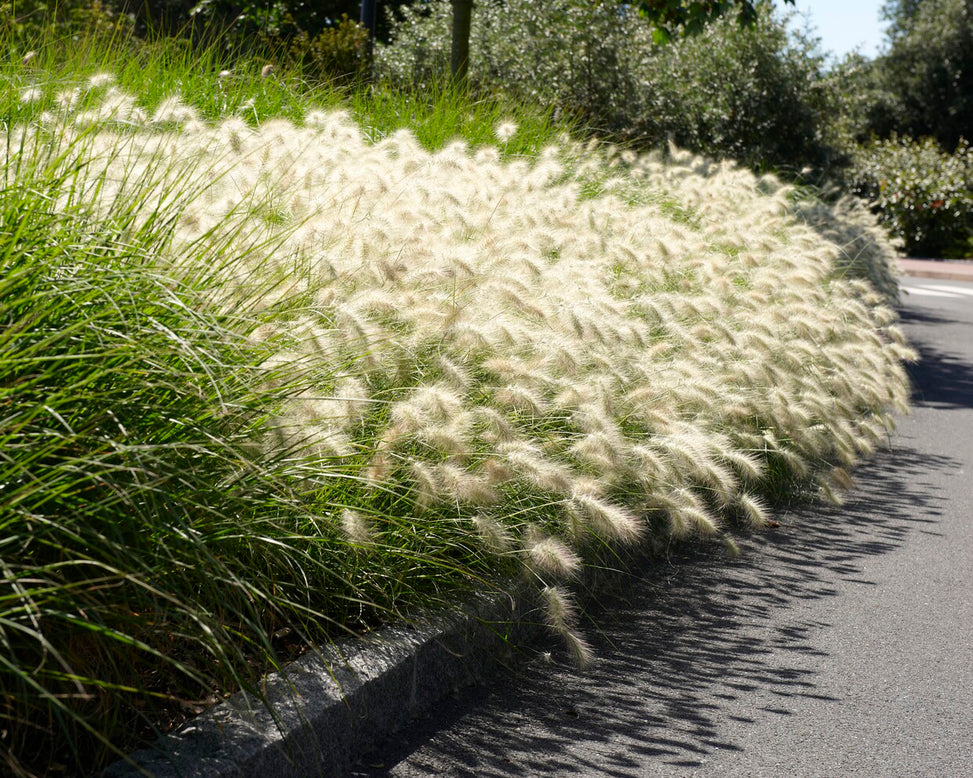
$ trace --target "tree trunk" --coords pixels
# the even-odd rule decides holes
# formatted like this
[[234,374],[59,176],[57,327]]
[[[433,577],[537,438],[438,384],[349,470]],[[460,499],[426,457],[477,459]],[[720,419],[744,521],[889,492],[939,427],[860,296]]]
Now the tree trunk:
[[453,84],[457,86],[465,85],[467,76],[470,46],[471,13],[474,0],[452,0],[453,12],[452,26],[451,59],[450,65]]
[[368,32],[367,52],[370,60],[373,52],[376,27],[376,12],[377,0],[362,0],[360,7],[360,23]]

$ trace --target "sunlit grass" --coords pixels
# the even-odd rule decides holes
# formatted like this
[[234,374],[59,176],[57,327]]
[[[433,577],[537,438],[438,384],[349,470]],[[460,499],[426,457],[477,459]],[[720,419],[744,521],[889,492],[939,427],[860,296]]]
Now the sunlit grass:
[[13,56],[3,65],[4,171],[0,203],[0,604],[2,753],[11,772],[42,772],[57,763],[88,771],[143,736],[244,685],[308,645],[457,601],[459,591],[521,577],[533,582],[544,617],[580,661],[589,651],[576,629],[569,588],[584,562],[625,546],[766,524],[775,499],[821,489],[837,498],[850,466],[878,444],[908,391],[900,360],[911,357],[882,294],[895,293],[888,244],[863,212],[839,211],[796,195],[775,180],[672,151],[644,156],[577,142],[544,111],[442,90],[427,94],[314,87],[257,59],[226,64],[214,51],[121,39],[67,49],[42,40],[27,63]]

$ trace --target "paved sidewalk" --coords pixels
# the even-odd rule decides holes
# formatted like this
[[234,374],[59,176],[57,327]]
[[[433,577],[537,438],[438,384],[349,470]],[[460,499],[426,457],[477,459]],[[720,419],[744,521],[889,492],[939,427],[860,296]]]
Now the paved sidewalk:
[[973,282],[973,261],[954,260],[907,259],[903,258],[898,260],[900,269],[904,275],[909,276]]

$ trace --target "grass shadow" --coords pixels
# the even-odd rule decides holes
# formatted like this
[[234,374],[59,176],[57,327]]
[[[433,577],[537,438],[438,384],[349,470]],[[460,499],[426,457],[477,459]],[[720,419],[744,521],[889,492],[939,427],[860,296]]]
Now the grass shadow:
[[939,349],[929,343],[928,339],[923,336],[922,328],[926,325],[940,327],[952,325],[961,326],[966,324],[929,311],[911,308],[900,311],[901,320],[907,329],[911,346],[918,351],[920,358],[917,363],[908,367],[913,390],[912,400],[914,404],[942,408],[973,408],[973,366],[967,356]]

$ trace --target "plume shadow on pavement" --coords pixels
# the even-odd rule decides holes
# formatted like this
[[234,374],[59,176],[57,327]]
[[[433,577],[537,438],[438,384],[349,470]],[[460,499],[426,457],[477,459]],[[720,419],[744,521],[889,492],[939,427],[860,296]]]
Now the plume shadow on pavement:
[[942,408],[973,408],[973,368],[968,357],[958,354],[937,349],[923,340],[921,330],[924,325],[946,325],[957,324],[954,320],[926,311],[908,310],[900,312],[901,320],[910,330],[910,345],[919,352],[920,358],[918,363],[909,368],[913,389],[913,403]]
[[627,776],[640,774],[648,757],[663,771],[701,765],[707,755],[719,750],[743,750],[727,733],[729,723],[753,723],[756,717],[778,716],[786,723],[792,701],[805,696],[837,705],[841,699],[818,685],[815,667],[829,654],[823,632],[830,624],[811,617],[803,602],[837,597],[849,587],[874,585],[864,570],[869,557],[886,554],[900,547],[912,531],[934,532],[943,499],[932,482],[915,474],[962,467],[956,460],[901,447],[857,470],[852,500],[842,507],[810,505],[776,509],[782,527],[736,538],[743,554],[732,559],[718,543],[676,544],[666,556],[620,582],[625,594],[606,597],[590,610],[586,629],[598,657],[585,671],[571,668],[557,645],[541,646],[535,658],[498,676],[492,685],[466,691],[359,763],[356,775],[422,776],[598,775]]

